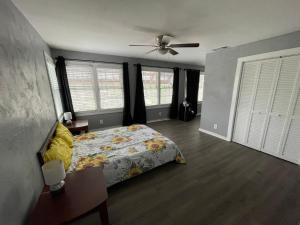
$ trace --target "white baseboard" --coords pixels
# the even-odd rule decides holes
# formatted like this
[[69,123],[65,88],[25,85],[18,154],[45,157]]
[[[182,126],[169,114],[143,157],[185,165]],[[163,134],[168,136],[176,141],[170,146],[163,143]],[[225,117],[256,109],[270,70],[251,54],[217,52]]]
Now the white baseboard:
[[149,123],[157,122],[170,120],[170,118],[161,118],[163,119],[150,120],[146,122]]
[[199,128],[199,131],[210,135],[213,136],[214,136],[218,138],[222,139],[226,141],[229,141],[227,137],[221,135],[210,131],[204,130],[206,129]]

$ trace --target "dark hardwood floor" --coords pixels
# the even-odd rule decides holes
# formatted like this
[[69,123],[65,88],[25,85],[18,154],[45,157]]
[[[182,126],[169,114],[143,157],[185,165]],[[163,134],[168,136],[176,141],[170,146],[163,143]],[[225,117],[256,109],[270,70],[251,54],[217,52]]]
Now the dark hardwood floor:
[[187,161],[187,165],[169,163],[137,177],[114,186],[109,189],[109,214],[112,225],[298,225],[300,221],[300,167],[296,165],[234,143],[227,142],[198,131],[199,125],[199,118],[191,122],[185,122],[173,120],[148,124],[153,128],[175,141],[182,151]]

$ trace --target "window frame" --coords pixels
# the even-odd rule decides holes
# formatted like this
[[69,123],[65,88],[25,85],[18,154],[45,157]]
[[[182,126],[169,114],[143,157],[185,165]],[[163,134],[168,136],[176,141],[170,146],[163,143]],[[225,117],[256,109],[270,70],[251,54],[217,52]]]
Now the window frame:
[[[198,104],[202,104],[203,100],[204,89],[205,75],[203,72],[200,72],[199,79],[199,86],[200,88],[200,77],[203,76],[203,90],[202,95],[202,99],[200,102],[198,97],[199,95],[199,93],[198,94],[197,99]],[[199,88],[198,89],[198,93],[199,92]]]
[[[160,97],[161,99],[160,93],[161,95],[160,85],[161,79],[160,81],[161,76],[161,72],[173,73],[173,80],[174,78],[174,71],[171,69],[167,68],[151,67],[147,66],[143,66],[142,69],[142,77],[143,75],[143,71],[154,72],[158,72],[158,77],[157,81],[158,85],[158,89],[157,93],[158,103],[157,105],[153,105],[147,106],[146,104],[146,108],[149,109],[163,108],[170,107],[171,105],[171,103],[167,104],[161,104],[160,105],[161,101]],[[173,90],[173,85],[172,87],[172,92]],[[172,99],[171,100],[172,102]]]
[[[49,83],[52,97],[55,111],[56,116],[59,121],[61,121],[63,120],[63,116],[64,110],[62,102],[61,91],[60,85],[58,81],[57,76],[55,69],[55,64],[53,59],[49,56],[47,52],[44,51],[44,56],[46,68],[48,76]],[[53,79],[56,80],[58,87],[58,91],[59,99],[56,99],[60,101],[56,103],[55,92],[53,89],[53,87],[50,69],[48,64],[51,64],[54,68],[55,73],[54,74],[55,78]],[[59,113],[59,108],[61,109],[61,113],[60,111]],[[59,107],[58,106],[59,103]],[[60,115],[58,114],[60,113]]]
[[119,108],[103,109],[101,109],[101,103],[100,88],[98,84],[98,79],[97,68],[99,68],[120,69],[121,73],[120,74],[120,83],[122,88],[122,92],[124,90],[123,83],[123,75],[122,64],[117,63],[91,62],[93,61],[88,62],[76,60],[66,60],[66,67],[69,65],[80,65],[91,66],[93,71],[92,75],[93,89],[93,93],[95,98],[96,110],[91,110],[75,112],[76,117],[77,116],[85,116],[103,114],[114,113],[118,113],[123,112],[124,104],[124,95],[122,100],[123,102],[123,107]]

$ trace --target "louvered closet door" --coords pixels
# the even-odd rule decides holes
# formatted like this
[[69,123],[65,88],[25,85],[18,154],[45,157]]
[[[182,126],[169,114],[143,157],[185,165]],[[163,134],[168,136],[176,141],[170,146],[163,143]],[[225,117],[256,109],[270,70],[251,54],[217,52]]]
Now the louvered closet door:
[[300,164],[300,116],[300,94],[298,91],[298,97],[297,104],[290,123],[289,126],[287,137],[283,152],[283,158],[289,161]]
[[250,119],[248,123],[248,127],[246,127],[246,145],[255,149],[260,149],[262,141],[264,129],[267,117],[268,109],[271,100],[273,87],[275,82],[276,76],[276,71],[278,66],[279,60],[277,59],[268,60],[260,61],[260,69],[258,78],[258,82],[256,86],[256,92],[254,96],[254,99],[252,103],[252,109],[250,112]]
[[250,62],[244,63],[240,88],[236,115],[233,136],[233,141],[240,143],[253,148],[284,159],[296,163],[300,164],[300,55],[296,55],[274,59],[262,60],[254,62]]
[[252,101],[254,93],[255,87],[256,82],[257,84],[257,78],[259,66],[259,62],[248,62],[243,65],[243,67],[241,79],[240,89],[237,107],[236,115],[235,120],[235,124],[233,134],[233,141],[241,144],[245,144],[246,127],[249,119],[250,114],[251,106],[249,103]]
[[296,163],[300,164],[300,73],[300,56],[298,56],[298,61],[297,82],[295,82],[295,84],[293,92],[294,96],[292,97],[291,104],[289,108],[290,113],[289,118],[287,122],[287,127],[284,138],[283,142],[283,146],[282,157],[287,160]]
[[276,84],[274,88],[272,99],[272,103],[270,108],[270,112],[268,113],[264,136],[264,142],[261,150],[269,154],[275,155],[280,157],[281,151],[282,141],[283,143],[284,127],[288,121],[288,114],[289,108],[292,103],[292,97],[294,86],[296,82],[299,60],[299,56],[294,56],[290,57],[285,57],[280,60],[278,75],[278,79],[276,79]]

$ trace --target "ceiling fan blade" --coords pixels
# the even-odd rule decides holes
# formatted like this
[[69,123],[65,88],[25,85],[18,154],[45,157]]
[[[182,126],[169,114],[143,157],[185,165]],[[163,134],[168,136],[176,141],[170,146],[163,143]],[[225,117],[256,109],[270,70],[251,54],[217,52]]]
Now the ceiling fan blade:
[[178,52],[170,48],[168,48],[169,53],[173,55],[177,55],[178,53]]
[[144,47],[142,46],[147,47],[159,47],[156,45],[149,45],[135,44],[131,44],[128,46],[140,46]]
[[171,44],[168,46],[166,46],[172,48],[176,48],[191,47],[199,47],[200,44],[198,43],[187,43],[183,44]]
[[156,48],[151,50],[147,52],[145,53],[148,54],[149,54],[153,52],[158,50],[160,48]]

